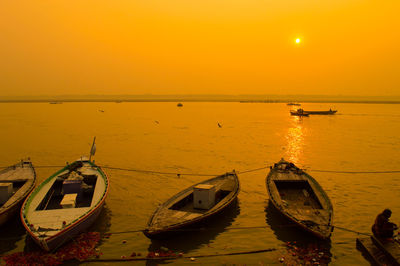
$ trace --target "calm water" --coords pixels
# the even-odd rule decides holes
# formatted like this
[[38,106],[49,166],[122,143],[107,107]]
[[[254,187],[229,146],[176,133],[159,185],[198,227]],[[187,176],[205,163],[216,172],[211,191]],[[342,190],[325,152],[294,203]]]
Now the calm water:
[[[0,104],[0,158],[1,166],[11,165],[22,158],[30,157],[35,166],[59,166],[88,154],[93,136],[97,137],[96,163],[105,166],[178,173],[221,174],[234,169],[240,172],[271,165],[283,157],[306,169],[324,188],[333,203],[335,225],[368,233],[377,213],[388,206],[393,211],[392,222],[400,223],[400,208],[398,201],[400,186],[400,174],[347,174],[318,172],[313,170],[364,171],[400,170],[400,105],[368,104],[303,104],[304,109],[324,110],[331,107],[339,110],[335,116],[313,116],[301,119],[289,116],[289,107],[284,104],[214,103],[185,103],[181,109],[173,103],[67,103],[54,105],[42,103]],[[279,259],[285,252],[284,242],[297,241],[305,245],[316,241],[288,225],[268,204],[268,197],[264,183],[267,170],[239,174],[241,186],[237,204],[211,225],[214,230],[187,234],[168,241],[151,241],[141,233],[112,234],[109,239],[104,239],[100,245],[104,258],[119,258],[123,255],[128,256],[134,251],[146,254],[163,246],[193,256],[209,254],[246,251],[270,248],[279,248],[275,252],[246,255],[204,258],[198,258],[195,263],[183,258],[171,264],[280,264]],[[109,233],[143,229],[149,217],[158,205],[182,189],[207,178],[203,176],[155,174],[104,169],[111,179],[111,186],[104,210],[92,230]],[[331,252],[331,265],[369,265],[355,246],[356,234],[335,228],[330,243],[319,243]],[[9,239],[0,241],[0,255],[24,250],[26,238],[23,228],[17,219],[0,229],[1,236]],[[39,182],[55,172],[56,168],[36,168]],[[267,226],[262,229],[228,230],[233,227]]]

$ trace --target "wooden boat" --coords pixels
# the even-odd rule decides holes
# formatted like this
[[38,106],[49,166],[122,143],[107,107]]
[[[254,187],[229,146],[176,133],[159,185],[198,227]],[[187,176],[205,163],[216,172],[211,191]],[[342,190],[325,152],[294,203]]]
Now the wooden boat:
[[309,114],[309,113],[303,111],[295,110],[297,111],[291,110],[290,109],[290,114],[293,116],[307,116],[308,118]]
[[109,183],[108,178],[102,169],[86,158],[81,158],[58,171],[45,180],[28,196],[23,205],[21,211],[21,218],[24,226],[29,234],[37,244],[39,244],[44,250],[49,251],[56,249],[64,243],[85,230],[94,222],[100,213],[105,201],[109,188]]
[[23,160],[16,164],[6,168],[0,171],[0,226],[7,222],[10,218],[19,212],[22,204],[24,200],[28,195],[34,188],[36,180],[36,174],[34,168],[32,164],[29,160]]
[[178,107],[183,107],[183,104],[182,103],[178,103],[177,106]]
[[150,218],[144,233],[148,238],[164,238],[185,229],[198,225],[203,222],[216,215],[232,204],[237,197],[240,189],[239,181],[236,172],[233,171],[199,183],[185,189],[172,197],[163,204],[159,206]]
[[285,216],[303,229],[322,239],[326,239],[330,237],[333,228],[332,224],[333,220],[333,207],[327,195],[315,179],[293,164],[282,159],[272,167],[266,179],[266,186],[269,194],[270,200],[275,207]]
[[304,112],[309,114],[312,115],[332,115],[336,113],[338,111],[336,110],[331,110],[331,109],[327,111],[308,111],[304,110]]

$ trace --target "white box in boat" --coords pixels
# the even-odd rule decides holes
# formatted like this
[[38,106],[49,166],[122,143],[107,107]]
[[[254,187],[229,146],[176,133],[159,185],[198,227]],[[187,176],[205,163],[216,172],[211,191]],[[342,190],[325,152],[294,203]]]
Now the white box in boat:
[[65,194],[60,204],[62,208],[75,208],[76,204],[76,199],[78,194],[76,193],[72,193],[74,194]]
[[208,209],[212,208],[215,204],[215,198],[216,190],[214,185],[201,184],[194,187],[193,196],[193,200],[194,208],[203,209]]
[[5,203],[12,195],[13,189],[13,183],[9,182],[5,183],[0,183],[0,203],[1,205]]

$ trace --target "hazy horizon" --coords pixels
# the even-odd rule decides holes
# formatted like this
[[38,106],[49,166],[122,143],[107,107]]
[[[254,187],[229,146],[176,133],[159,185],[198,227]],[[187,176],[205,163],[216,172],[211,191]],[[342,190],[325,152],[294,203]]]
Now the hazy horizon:
[[297,95],[277,94],[273,95],[261,94],[184,94],[100,94],[77,94],[73,95],[36,95],[14,96],[4,96],[0,98],[0,102],[49,102],[53,101],[64,102],[109,102],[114,101],[139,102],[146,101],[150,102],[181,101],[191,102],[202,101],[209,101],[222,102],[227,101],[236,102],[240,101],[245,102],[326,102],[373,103],[400,103],[400,96],[359,96],[337,95]]
[[195,2],[178,0],[164,1],[82,1],[74,2],[63,0],[50,2],[25,0],[19,1],[3,0],[0,9],[0,59],[0,97],[5,95],[126,94],[275,94],[361,95],[366,96],[381,95],[387,97],[398,95],[400,86],[399,48],[400,38],[397,33],[400,23],[397,12],[400,7],[400,1],[388,1],[384,2],[351,0],[331,0],[319,2],[308,0],[294,1],[231,1],[223,0]]

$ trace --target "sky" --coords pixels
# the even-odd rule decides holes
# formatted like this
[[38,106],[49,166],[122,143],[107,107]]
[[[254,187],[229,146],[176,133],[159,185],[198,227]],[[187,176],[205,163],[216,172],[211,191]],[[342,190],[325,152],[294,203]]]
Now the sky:
[[400,1],[336,0],[213,0],[190,1],[186,0],[84,0],[38,0],[0,0],[0,96],[86,94],[297,94],[381,96],[400,95]]

